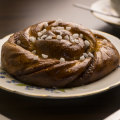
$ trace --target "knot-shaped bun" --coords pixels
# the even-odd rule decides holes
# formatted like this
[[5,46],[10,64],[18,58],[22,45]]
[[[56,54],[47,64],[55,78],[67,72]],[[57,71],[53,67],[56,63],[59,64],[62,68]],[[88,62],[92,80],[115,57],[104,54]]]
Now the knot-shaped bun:
[[91,31],[83,27],[83,26],[68,22],[64,22],[60,20],[53,20],[55,21],[42,22],[38,24],[33,25],[22,31],[13,34],[6,43],[5,42],[2,48],[2,57],[1,55],[2,65],[3,69],[7,71],[8,73],[12,75],[17,79],[26,83],[35,85],[43,87],[70,87],[83,85],[97,80],[103,77],[109,73],[113,70],[118,67],[119,61],[119,55],[116,49],[108,39],[100,35],[92,33]]

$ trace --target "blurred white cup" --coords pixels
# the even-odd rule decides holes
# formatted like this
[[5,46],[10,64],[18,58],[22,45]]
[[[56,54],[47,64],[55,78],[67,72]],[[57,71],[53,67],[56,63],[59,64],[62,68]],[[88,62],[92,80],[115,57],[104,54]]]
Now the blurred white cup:
[[120,0],[111,0],[111,5],[114,10],[120,15]]

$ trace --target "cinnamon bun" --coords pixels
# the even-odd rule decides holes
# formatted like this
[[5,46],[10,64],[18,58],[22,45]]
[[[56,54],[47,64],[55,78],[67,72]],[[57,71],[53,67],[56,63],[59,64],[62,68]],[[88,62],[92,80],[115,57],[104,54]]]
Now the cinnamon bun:
[[31,26],[19,32],[13,34],[9,39],[2,47],[1,62],[2,60],[2,68],[17,79],[25,83],[34,85],[42,87],[51,87],[49,88],[56,87],[73,87],[88,84],[97,80],[105,76],[111,72],[118,67],[119,63],[119,53],[113,45],[108,39],[101,35],[93,33],[88,29],[80,25],[68,22],[64,22],[60,20],[52,20],[54,21],[41,22],[37,24]]

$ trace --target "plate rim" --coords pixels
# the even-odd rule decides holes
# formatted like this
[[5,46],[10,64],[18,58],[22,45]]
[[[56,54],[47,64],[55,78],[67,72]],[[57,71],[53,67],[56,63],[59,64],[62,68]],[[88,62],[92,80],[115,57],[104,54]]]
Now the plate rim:
[[[100,90],[96,90],[89,92],[85,94],[83,93],[84,94],[79,93],[81,94],[77,93],[79,94],[69,95],[65,96],[65,95],[56,96],[46,95],[45,94],[41,95],[32,94],[32,95],[22,92],[14,90],[8,89],[0,85],[0,89],[2,89],[9,92],[24,96],[37,98],[50,99],[68,99],[79,98],[95,95],[101,93],[102,93],[111,89],[120,85],[120,81],[117,82],[107,87],[101,88]],[[104,34],[114,37],[118,39],[120,39],[115,36],[108,33],[97,30],[92,30],[91,28],[91,31]],[[0,40],[3,40],[8,37],[12,35],[13,34],[8,34],[10,35],[7,35],[1,39]],[[80,87],[79,85],[78,87]]]
[[[120,26],[120,23],[117,23],[117,22],[111,22],[111,21],[109,21],[103,18],[104,18],[99,16],[99,13],[97,13],[93,11],[91,12],[96,18],[100,19],[102,21],[106,22],[105,22],[113,25]],[[95,4],[98,4],[99,2],[101,2],[101,1],[105,1],[105,0],[98,0],[98,1],[96,1],[91,5],[91,9],[93,9],[93,7]],[[106,15],[104,15],[105,17]],[[117,20],[118,18],[116,18]],[[106,16],[109,17],[109,16]],[[107,1],[107,0],[106,0]]]

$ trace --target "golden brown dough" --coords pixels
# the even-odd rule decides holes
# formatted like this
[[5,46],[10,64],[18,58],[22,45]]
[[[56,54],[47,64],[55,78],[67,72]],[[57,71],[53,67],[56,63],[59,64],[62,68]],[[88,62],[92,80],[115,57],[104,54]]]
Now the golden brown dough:
[[13,34],[6,43],[2,46],[2,52],[1,57],[2,65],[3,69],[13,76],[17,79],[26,83],[43,87],[71,87],[78,86],[90,83],[99,79],[103,77],[118,67],[119,61],[119,55],[116,49],[108,39],[100,35],[95,34],[86,28],[80,25],[74,24],[75,23],[64,22],[60,20],[53,20],[55,21],[42,22],[38,24],[33,25],[22,31]]

